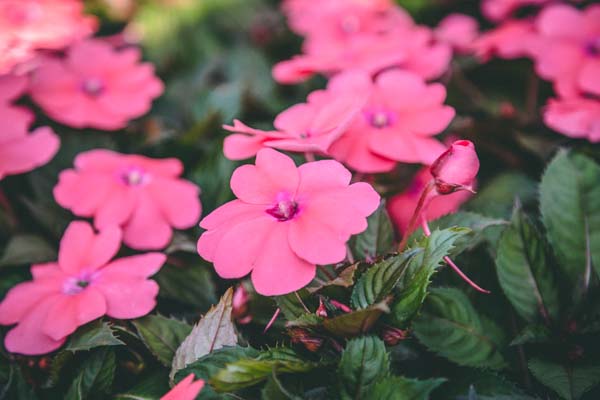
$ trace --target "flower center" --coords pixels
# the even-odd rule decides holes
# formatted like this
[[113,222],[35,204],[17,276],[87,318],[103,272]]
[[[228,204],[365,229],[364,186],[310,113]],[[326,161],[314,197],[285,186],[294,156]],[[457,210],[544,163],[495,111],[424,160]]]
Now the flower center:
[[395,113],[388,111],[382,110],[378,110],[374,111],[372,110],[370,111],[365,111],[364,115],[368,123],[373,127],[378,129],[382,129],[392,125],[395,121],[396,117]]
[[75,295],[80,293],[86,289],[91,283],[93,279],[92,275],[84,272],[78,276],[73,276],[68,278],[64,281],[62,290],[64,294],[71,295]]
[[140,186],[146,184],[150,180],[150,175],[145,172],[142,168],[138,167],[130,167],[122,173],[119,177],[122,183],[128,186]]
[[587,42],[585,46],[585,53],[590,56],[595,57],[600,57],[600,37],[597,37]]
[[105,86],[102,80],[98,78],[89,78],[84,80],[81,84],[81,90],[85,93],[93,97],[100,95],[104,90]]
[[266,210],[266,213],[274,217],[279,221],[287,221],[294,218],[298,211],[298,204],[294,201],[290,199],[286,199],[278,202],[270,208]]

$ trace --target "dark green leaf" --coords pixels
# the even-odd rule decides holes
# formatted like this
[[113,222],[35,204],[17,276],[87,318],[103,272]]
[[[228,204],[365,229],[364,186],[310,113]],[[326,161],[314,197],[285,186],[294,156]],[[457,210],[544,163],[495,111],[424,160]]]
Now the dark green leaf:
[[383,313],[388,313],[389,309],[387,305],[387,301],[383,301],[367,308],[340,315],[336,317],[323,320],[323,326],[328,332],[341,337],[353,337],[368,332]]
[[2,383],[0,386],[0,400],[37,400],[38,398],[30,384],[28,384],[24,377],[20,367],[14,364],[10,364],[8,367],[8,374],[7,381]]
[[200,308],[204,311],[217,301],[217,297],[213,280],[209,267],[202,265],[195,265],[184,268],[169,265],[162,268],[155,278],[160,287],[160,296],[195,306]]
[[166,373],[156,372],[151,375],[138,381],[140,382],[126,392],[115,395],[115,400],[157,400],[170,390],[168,384],[168,377]]
[[[308,291],[305,289],[298,290],[300,291],[290,293],[286,295],[274,297],[276,303],[283,313],[287,320],[291,320],[295,319],[306,313],[307,311],[302,303],[308,297]],[[302,299],[302,302],[298,298]]]
[[582,155],[569,153],[565,150],[561,150],[550,163],[542,178],[540,186],[540,205],[543,221],[546,227],[549,239],[558,258],[563,271],[571,282],[587,287],[589,283],[590,268],[593,264],[600,276],[600,184],[600,166],[590,159]]
[[369,398],[381,400],[429,400],[431,392],[447,380],[443,378],[439,378],[423,380],[412,379],[398,376],[387,377],[376,383],[373,389],[370,393]]
[[546,257],[546,249],[542,238],[532,223],[517,204],[514,211],[510,226],[503,233],[498,246],[496,264],[499,282],[508,299],[521,317],[532,323],[542,320],[549,322],[550,319],[557,320],[560,309],[558,287],[554,274]]
[[536,199],[537,195],[537,184],[525,175],[511,172],[501,174],[494,178],[485,185],[471,201],[466,204],[466,209],[493,218],[509,218],[512,210],[515,198],[520,198],[523,203],[526,204]]
[[354,307],[360,309],[364,308],[381,301],[390,294],[398,281],[407,269],[408,264],[416,254],[424,250],[420,248],[410,249],[400,254],[391,256],[381,261],[370,267],[361,277],[357,282],[353,290],[351,298],[351,302]]
[[545,343],[549,342],[551,338],[551,333],[547,326],[541,325],[528,325],[511,341],[510,346],[514,346],[529,343]]
[[43,238],[35,235],[24,234],[22,235],[16,235],[11,238],[4,250],[0,259],[0,267],[18,265],[27,265],[46,262],[56,260],[57,257],[56,252]]
[[504,367],[505,363],[499,349],[499,344],[494,336],[489,334],[481,319],[469,300],[460,290],[451,288],[432,289],[430,295],[425,303],[422,313],[415,321],[413,325],[415,334],[420,341],[431,350],[460,365],[498,369]]
[[64,399],[71,400],[105,399],[111,392],[114,376],[116,359],[114,351],[108,347],[104,347],[91,353],[90,357],[84,362],[80,368],[77,376],[69,388]]
[[133,322],[142,340],[147,347],[164,366],[170,367],[176,351],[186,337],[190,334],[192,327],[186,323],[175,319],[168,318],[158,315],[150,315]]
[[385,206],[385,202],[382,202],[376,212],[370,215],[367,219],[368,226],[366,230],[355,237],[353,247],[353,253],[359,259],[365,259],[370,260],[374,259],[378,256],[384,255],[393,248],[394,240],[394,234],[393,227]]
[[338,366],[339,388],[339,394],[341,399],[361,399],[369,398],[367,395],[377,381],[388,375],[390,366],[389,358],[384,343],[378,338],[371,336],[367,336],[350,340],[347,344],[343,352]]
[[600,383],[600,366],[571,366],[563,365],[535,358],[528,361],[529,368],[536,379],[556,392],[564,399],[573,400],[577,400],[590,389]]
[[124,343],[116,337],[110,324],[101,320],[97,320],[80,328],[72,335],[70,337],[65,349],[73,352],[80,351],[86,351],[96,347],[105,346],[111,346],[124,345]]
[[326,287],[332,286],[349,287],[354,284],[354,276],[358,266],[358,262],[354,264],[346,267],[332,280],[326,277],[323,279],[320,278],[317,270],[317,276],[306,289],[310,294],[317,292]]

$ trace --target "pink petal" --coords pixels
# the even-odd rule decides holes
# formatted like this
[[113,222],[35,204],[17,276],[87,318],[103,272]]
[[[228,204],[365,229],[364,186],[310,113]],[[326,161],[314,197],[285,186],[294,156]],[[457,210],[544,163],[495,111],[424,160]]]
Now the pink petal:
[[377,133],[374,129],[367,127],[366,124],[355,124],[332,144],[328,151],[329,155],[356,171],[366,173],[388,172],[395,167],[396,162],[376,154],[371,151],[368,146],[369,140],[369,136]]
[[78,154],[75,159],[74,164],[77,170],[86,171],[93,171],[111,173],[120,167],[125,166],[127,160],[120,154],[111,150],[105,149],[95,149]]
[[57,262],[50,262],[48,263],[32,265],[30,269],[34,281],[40,280],[46,278],[60,278],[62,279],[65,275]]
[[251,216],[258,216],[265,213],[265,209],[264,205],[247,204],[239,200],[232,200],[216,209],[201,220],[200,226],[205,229],[216,229],[227,223],[233,225],[251,218]]
[[59,181],[53,190],[54,197],[57,203],[63,207],[71,210],[75,215],[87,217],[91,217],[104,205],[115,184],[113,177],[104,174],[92,172],[86,173],[81,173],[71,169],[60,172]]
[[95,237],[94,231],[88,223],[81,221],[73,221],[66,229],[60,242],[59,255],[59,264],[62,270],[69,273],[76,273],[87,267],[88,258],[89,252]]
[[434,135],[439,133],[446,129],[454,117],[455,113],[454,109],[449,106],[441,106],[434,108],[399,115],[399,120],[400,120],[398,129],[406,130],[406,131],[420,135]]
[[286,132],[290,134],[297,135],[308,132],[312,120],[314,120],[317,113],[317,111],[314,106],[304,103],[300,103],[292,106],[277,115],[274,121],[274,127],[278,130]]
[[558,4],[560,5],[551,5],[543,9],[538,16],[536,22],[536,27],[541,34],[553,37],[566,37],[577,38],[582,34],[584,34],[581,29],[583,21],[582,14],[575,8],[568,5]]
[[112,318],[125,319],[137,318],[148,314],[156,305],[156,297],[160,288],[157,283],[151,280],[145,280],[138,278],[125,277],[117,278],[111,274],[111,276],[102,274],[94,284],[97,289],[102,292],[106,300],[107,308],[106,314]]
[[298,169],[300,176],[300,184],[298,187],[298,193],[313,193],[323,191],[327,191],[338,188],[346,188],[350,182],[352,175],[343,165],[336,161],[332,160],[321,160],[319,161],[302,164]]
[[264,147],[264,141],[268,138],[264,136],[249,136],[242,134],[233,134],[228,136],[224,139],[223,150],[225,157],[231,160],[241,160],[254,157],[258,151]]
[[145,279],[157,273],[166,261],[166,256],[161,253],[156,253],[148,253],[120,258],[113,261],[100,270],[99,273],[103,280],[118,280],[120,277]]
[[34,307],[43,300],[54,294],[60,293],[62,286],[62,279],[54,279],[41,279],[37,281],[24,282],[17,285],[10,289],[4,299],[0,304],[0,324],[4,325],[8,325],[16,323],[26,317]]
[[132,248],[140,250],[148,250],[161,249],[167,246],[171,239],[172,235],[172,230],[154,200],[146,193],[140,193],[137,203],[133,210],[133,214],[124,227],[124,243]]
[[182,380],[175,386],[166,394],[159,400],[193,400],[197,397],[204,385],[204,381],[200,379],[194,382],[193,382],[195,377],[193,373],[190,373],[187,377]]
[[119,226],[123,225],[132,218],[136,208],[139,207],[140,198],[142,197],[139,192],[124,185],[113,185],[108,195],[105,199],[104,204],[99,205],[94,217],[94,225],[99,229],[111,226]]
[[275,202],[276,198],[279,193],[285,192],[292,196],[296,193],[299,180],[297,168],[291,158],[283,154],[271,149],[264,149],[259,151],[256,158],[256,166],[250,165],[245,165],[238,168],[234,171],[231,180],[231,188],[235,195],[242,201],[253,204],[270,204]]
[[578,81],[579,86],[585,91],[596,95],[600,95],[600,60],[592,60],[585,63],[584,64],[581,70]]
[[58,150],[60,143],[58,138],[49,127],[41,127],[21,139],[12,140],[7,143],[2,143],[0,149],[0,176],[6,173],[11,174],[21,173],[29,171],[50,161],[54,156]]
[[155,178],[147,187],[147,189],[169,223],[172,226],[178,229],[184,229],[189,228],[197,223],[201,213],[201,206],[199,198],[200,192],[199,188],[190,182],[179,179],[171,179]]
[[[289,243],[295,254],[310,263],[322,265],[333,264],[343,261],[346,256],[346,242],[349,238],[350,234],[343,231],[337,231],[334,227],[330,227],[322,218],[318,211],[310,212],[307,211],[290,224],[289,239]],[[366,229],[366,220],[361,228]],[[349,213],[344,213],[346,217]],[[330,206],[327,210],[331,210]]]
[[409,163],[415,163],[430,164],[442,153],[447,149],[441,142],[431,138],[400,134],[391,130],[386,130],[386,132],[382,132],[378,135],[372,136],[370,140],[370,147],[372,151],[382,156],[402,162]]

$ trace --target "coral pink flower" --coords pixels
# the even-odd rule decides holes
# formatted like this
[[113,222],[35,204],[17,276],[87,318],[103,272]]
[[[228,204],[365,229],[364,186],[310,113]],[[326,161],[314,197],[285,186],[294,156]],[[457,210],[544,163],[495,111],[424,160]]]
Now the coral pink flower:
[[485,17],[492,21],[498,22],[509,17],[517,10],[522,7],[529,6],[540,6],[551,1],[549,0],[483,0],[481,4],[482,13],[483,13]]
[[[409,223],[418,203],[420,196],[426,186],[433,178],[428,168],[422,168],[415,176],[409,188],[402,193],[391,198],[387,204],[387,208],[392,220],[400,232],[404,235],[411,234],[407,231]],[[459,191],[446,196],[438,196],[432,197],[423,213],[427,221],[431,221],[453,212],[457,211],[459,207],[471,197],[472,193],[465,191]]]
[[475,18],[463,14],[455,13],[449,15],[442,20],[435,29],[434,32],[435,36],[439,41],[448,43],[457,51],[461,53],[466,53],[470,51],[472,44],[478,35],[479,25]]
[[48,162],[57,152],[60,144],[59,139],[49,127],[41,127],[28,134],[28,129],[33,121],[33,114],[25,108],[13,106],[9,103],[23,94],[28,81],[23,77],[5,75],[0,77],[0,179],[7,175],[17,174],[27,172]]
[[121,319],[138,318],[150,312],[154,308],[159,286],[147,278],[157,272],[165,261],[165,255],[158,253],[149,253],[110,261],[118,251],[121,243],[121,231],[114,226],[95,234],[90,225],[77,220],[69,225],[61,241],[57,262],[35,265],[30,269],[34,280],[19,284],[11,289],[0,305],[0,325],[18,324],[5,336],[5,346],[8,351],[29,355],[45,354],[59,348],[78,327],[104,315]]
[[182,380],[175,386],[166,394],[162,396],[160,400],[194,400],[198,395],[204,386],[204,381],[200,379],[195,381],[194,380],[194,374],[190,373],[187,377]]
[[351,173],[338,162],[331,160],[311,162],[296,167],[291,158],[272,149],[263,149],[258,152],[255,165],[245,165],[235,170],[231,180],[231,188],[238,198],[220,207],[203,219],[200,226],[208,230],[201,235],[198,244],[198,253],[207,260],[213,262],[217,273],[225,279],[242,277],[249,273],[257,292],[264,295],[282,295],[302,288],[314,278],[317,264],[323,265],[341,262],[346,256],[346,243],[350,236],[364,231],[367,226],[366,217],[375,211],[379,204],[379,196],[371,186],[362,182],[350,185]]
[[446,151],[437,158],[430,168],[430,173],[434,177],[436,189],[439,194],[445,195],[460,190],[472,191],[480,165],[479,160],[472,142],[467,140],[460,140],[454,142]]
[[330,148],[328,154],[358,171],[368,173],[390,171],[397,162],[431,164],[446,148],[442,143],[431,137],[445,130],[455,114],[451,107],[443,105],[446,94],[445,88],[439,83],[427,84],[418,76],[408,72],[399,70],[389,70],[378,75],[374,81],[366,74],[359,72],[349,72],[338,75],[331,79],[327,90],[335,97],[361,97],[367,99],[360,113],[356,115],[344,133]]
[[153,65],[146,63],[139,63],[140,51],[135,48],[116,51],[104,40],[86,40],[76,44],[69,49],[65,59],[46,57],[32,77],[30,93],[34,101],[39,104],[48,115],[59,122],[78,128],[89,127],[108,130],[122,129],[129,120],[140,116],[149,111],[153,99],[163,92],[163,84],[154,74]]
[[352,118],[359,110],[363,102],[359,97],[329,96],[323,91],[312,92],[308,97],[307,103],[296,104],[279,114],[274,122],[275,131],[264,131],[251,128],[235,119],[233,126],[224,126],[225,129],[236,133],[227,137],[224,142],[224,153],[228,159],[237,160],[252,157],[263,147],[271,147],[283,150],[301,152],[315,152],[324,153],[334,140],[338,138]]
[[536,37],[534,27],[532,22],[528,20],[510,20],[497,27],[484,33],[477,39],[473,42],[473,49],[476,55],[483,61],[487,61],[494,56],[505,59],[514,59],[516,58],[530,56],[532,44]]
[[84,217],[94,217],[94,224],[97,229],[104,229],[112,225],[122,227],[124,234],[124,242],[129,246],[136,249],[162,249],[171,241],[172,227],[183,229],[192,227],[199,219],[201,212],[198,187],[190,182],[180,179],[183,167],[178,159],[153,159],[138,155],[126,155],[102,149],[97,149],[79,154],[75,159],[75,168],[60,172],[58,185],[54,188],[55,200],[62,206],[69,209],[76,215]]
[[600,101],[595,99],[591,99],[580,97],[565,99],[550,99],[548,104],[544,111],[544,121],[547,126],[567,136],[574,138],[584,138],[592,142],[600,142]]
[[96,30],[97,22],[94,17],[83,15],[84,4],[79,0],[0,0],[0,73],[9,72],[18,63],[33,57],[36,49],[60,49],[72,42],[92,34]]
[[584,92],[598,96],[600,95],[600,5],[591,5],[581,11],[571,6],[558,4],[546,7],[538,16],[536,22],[538,37],[532,46],[536,71],[543,78],[553,81],[557,92],[562,96],[573,96],[580,92]]

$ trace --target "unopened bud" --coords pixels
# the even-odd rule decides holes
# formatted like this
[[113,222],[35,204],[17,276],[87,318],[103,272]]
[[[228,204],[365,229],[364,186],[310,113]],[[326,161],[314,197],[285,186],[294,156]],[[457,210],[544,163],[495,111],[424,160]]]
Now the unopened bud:
[[409,333],[405,330],[402,330],[398,328],[390,327],[386,327],[382,333],[382,338],[386,345],[390,346],[394,346],[402,340],[406,339]]
[[438,194],[445,195],[461,190],[473,191],[472,189],[480,164],[473,143],[467,140],[460,140],[455,142],[446,151],[435,160],[430,169],[431,174],[434,178],[435,188]]
[[312,352],[316,352],[322,345],[324,341],[323,338],[311,335],[309,331],[303,328],[296,328],[288,328],[288,334],[290,335],[292,343],[300,343],[305,346],[306,349]]
[[249,313],[249,307],[248,307],[250,296],[242,284],[235,289],[233,296],[232,303],[232,315],[236,321],[240,324],[245,324],[249,323],[252,319],[252,317]]
[[323,318],[327,318],[328,316],[325,305],[324,304],[322,299],[320,299],[319,302],[319,306],[317,310],[316,311],[316,315]]

